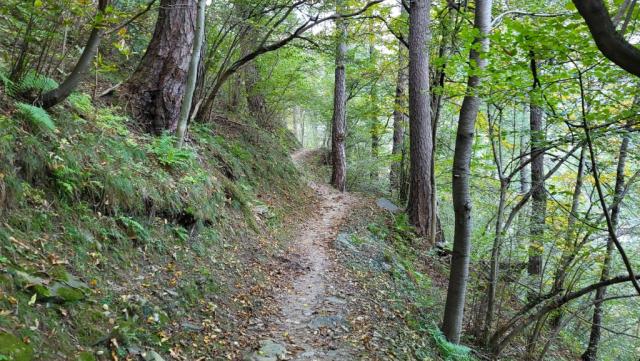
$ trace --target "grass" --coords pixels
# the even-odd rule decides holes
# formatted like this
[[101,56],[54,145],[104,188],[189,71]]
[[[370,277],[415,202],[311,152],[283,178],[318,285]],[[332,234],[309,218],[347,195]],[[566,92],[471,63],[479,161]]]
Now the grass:
[[[136,132],[130,119],[117,108],[98,106],[85,94],[73,94],[64,105],[49,112],[29,104],[6,101],[0,111],[0,292],[0,335],[12,335],[32,345],[34,360],[55,360],[61,358],[90,360],[98,353],[119,355],[123,359],[131,347],[165,353],[172,349],[188,359],[226,354],[232,346],[211,338],[209,333],[198,335],[196,341],[203,347],[176,351],[180,340],[193,337],[180,326],[182,321],[215,323],[207,332],[237,332],[234,319],[242,314],[245,306],[234,301],[234,295],[243,292],[265,279],[260,261],[268,261],[278,242],[256,250],[257,239],[273,238],[287,213],[295,210],[297,190],[302,186],[299,174],[287,156],[292,147],[288,137],[270,134],[224,134],[211,132],[212,125],[193,125],[189,146],[177,150],[171,136],[154,137]],[[53,282],[63,271],[83,281],[90,288],[86,300],[58,303],[32,298],[33,292],[16,284],[10,270],[18,270]],[[269,207],[268,220],[258,222],[253,210],[256,205]]]

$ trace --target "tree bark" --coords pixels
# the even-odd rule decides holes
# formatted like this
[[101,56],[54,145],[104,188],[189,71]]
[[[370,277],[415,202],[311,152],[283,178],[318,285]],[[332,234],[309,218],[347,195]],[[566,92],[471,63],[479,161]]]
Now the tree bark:
[[198,0],[196,30],[192,53],[191,56],[187,80],[186,93],[183,99],[180,110],[179,121],[177,132],[177,144],[178,148],[182,147],[184,140],[188,124],[189,116],[192,106],[193,95],[195,90],[198,76],[198,71],[202,47],[204,40],[204,27],[206,7],[206,0]]
[[407,118],[406,113],[406,95],[407,79],[406,56],[404,46],[400,43],[398,46],[398,70],[396,84],[393,119],[392,160],[390,174],[390,187],[392,192],[399,191],[401,179],[401,160],[395,160],[402,156]]
[[60,86],[42,95],[41,100],[42,106],[46,109],[54,106],[65,100],[76,88],[91,65],[91,63],[98,49],[104,30],[103,25],[101,22],[105,11],[111,0],[98,0],[98,13],[96,16],[92,31],[81,55],[73,70],[67,77]]
[[[334,105],[332,123],[332,169],[331,184],[340,191],[346,191],[346,154],[345,150],[346,128],[346,71],[345,67],[347,47],[346,43],[347,35],[347,24],[345,20],[340,17],[336,19],[337,42],[336,49],[336,59],[334,93]],[[337,12],[340,13],[342,3],[340,1],[336,4]]]
[[539,88],[535,55],[531,51],[531,68],[534,80],[533,83],[533,89],[530,95],[530,120],[531,154],[531,195],[532,201],[530,223],[530,243],[528,253],[528,261],[527,270],[530,281],[529,283],[533,288],[538,290],[538,292],[529,292],[529,299],[536,297],[540,290],[541,282],[540,278],[542,265],[542,258],[544,247],[543,241],[545,228],[546,208],[546,198],[544,164],[544,142],[546,138],[543,123],[543,115],[542,108],[538,105],[537,92]]
[[[378,100],[377,85],[375,81],[371,83],[369,95],[370,100],[371,122],[370,128],[371,146],[371,157],[373,161],[371,166],[370,179],[373,181],[377,181],[379,176],[377,163],[380,153],[380,140],[384,130],[378,119],[378,113],[379,109]],[[376,51],[373,39],[369,45],[369,60],[370,64],[375,64],[376,60]],[[369,30],[373,33],[373,28]]]
[[471,67],[468,79],[466,94],[461,107],[457,132],[452,175],[452,192],[455,217],[454,242],[452,256],[448,290],[443,321],[443,333],[451,343],[459,343],[464,313],[471,245],[470,239],[471,233],[471,216],[472,202],[469,189],[470,173],[470,166],[474,134],[475,123],[480,105],[480,99],[477,94],[481,81],[478,71],[482,71],[486,66],[486,60],[485,56],[489,49],[489,35],[491,23],[492,0],[477,0],[474,21],[474,26],[478,32],[470,51],[469,62]]
[[185,92],[189,66],[189,62],[195,35],[194,27],[196,20],[197,7],[195,0],[162,0],[153,36],[139,65],[125,86],[133,113],[136,118],[146,130],[159,134],[166,131],[171,133],[175,132],[178,124],[180,109]]
[[433,155],[433,144],[430,102],[429,63],[429,46],[431,41],[430,22],[430,16],[431,0],[412,0],[410,4],[409,49],[409,105],[410,127],[410,181],[407,211],[410,223],[415,226],[418,234],[425,237],[429,240],[433,239],[432,235],[436,228],[432,221],[433,217],[433,191],[431,185],[431,163]]
[[[601,287],[596,290],[594,309],[588,346],[580,358],[584,361],[596,361],[600,338],[601,338],[601,327],[603,320],[603,305],[602,301],[606,295],[607,287]],[[630,138],[630,135],[627,131],[623,136],[622,142],[619,151],[614,194],[614,203],[611,210],[611,222],[615,232],[618,226],[620,209],[620,200],[623,194],[625,187],[625,171],[626,161]],[[607,241],[606,253],[600,277],[600,281],[605,281],[610,277],[612,256],[615,249],[615,244],[610,236]]]

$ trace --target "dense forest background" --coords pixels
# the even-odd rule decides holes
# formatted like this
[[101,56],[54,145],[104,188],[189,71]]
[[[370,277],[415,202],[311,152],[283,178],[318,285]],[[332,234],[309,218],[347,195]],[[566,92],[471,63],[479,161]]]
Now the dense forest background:
[[[278,261],[297,224],[315,211],[306,181],[310,178],[371,201],[399,204],[399,213],[362,206],[350,216],[348,246],[371,255],[342,259],[366,290],[380,288],[384,312],[394,310],[394,322],[374,318],[359,342],[366,346],[357,359],[638,360],[640,353],[640,273],[638,151],[640,52],[637,48],[639,11],[635,0],[514,1],[276,0],[0,0],[0,360],[181,360],[238,359],[258,341],[249,331],[257,315],[268,311],[266,295],[289,277]],[[317,150],[302,170],[295,167],[288,155],[300,148]],[[377,300],[374,292],[361,298]]]

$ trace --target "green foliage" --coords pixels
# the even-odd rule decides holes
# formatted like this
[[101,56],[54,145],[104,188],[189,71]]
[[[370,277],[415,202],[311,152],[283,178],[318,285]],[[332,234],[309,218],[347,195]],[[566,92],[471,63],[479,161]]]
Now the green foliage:
[[52,132],[56,130],[56,126],[47,111],[39,107],[24,103],[16,103],[16,107],[18,108],[19,114],[22,118],[30,122],[34,125],[41,129],[47,130]]
[[15,87],[14,93],[19,94],[31,93],[32,92],[37,94],[46,92],[54,89],[58,87],[58,83],[54,80],[50,78],[37,73],[33,71],[28,71],[25,75],[19,82]]
[[471,354],[471,349],[465,346],[457,344],[454,344],[448,341],[440,329],[436,325],[432,325],[429,330],[429,332],[431,335],[442,356],[445,361],[473,361],[475,358]]
[[67,99],[74,109],[78,112],[82,114],[89,114],[95,111],[91,99],[89,95],[82,93],[72,93]]
[[186,148],[177,148],[175,145],[175,137],[165,134],[154,139],[148,148],[151,153],[155,155],[159,163],[170,168],[183,168],[189,166],[194,158],[194,153]]

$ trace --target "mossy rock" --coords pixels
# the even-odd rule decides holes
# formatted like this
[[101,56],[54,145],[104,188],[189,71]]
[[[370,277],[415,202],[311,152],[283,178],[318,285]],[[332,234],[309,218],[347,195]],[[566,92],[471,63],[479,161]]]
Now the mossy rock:
[[17,337],[11,334],[7,333],[0,333],[0,359],[10,361],[29,361],[33,360],[33,350],[30,345],[26,344]]
[[12,270],[15,284],[20,288],[26,291],[35,292],[38,300],[44,300],[58,303],[73,302],[79,301],[85,299],[89,289],[88,285],[80,281],[72,275],[66,272],[58,274],[55,280],[49,280],[18,270]]

